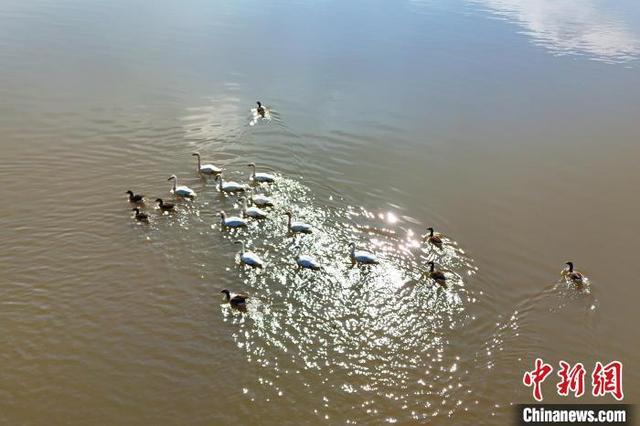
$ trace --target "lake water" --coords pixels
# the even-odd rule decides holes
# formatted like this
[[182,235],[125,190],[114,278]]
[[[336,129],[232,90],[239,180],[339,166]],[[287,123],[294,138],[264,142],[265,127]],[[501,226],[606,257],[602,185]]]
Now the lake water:
[[[0,2],[0,236],[0,424],[361,424],[425,422],[436,424],[509,423],[515,403],[532,402],[531,392],[521,381],[537,356],[554,365],[562,359],[591,368],[595,362],[623,361],[626,402],[635,403],[640,390],[637,265],[640,204],[636,196],[640,177],[640,10],[637,1],[564,0],[374,1],[247,0],[228,2],[190,0],[185,2],[6,0]],[[212,180],[202,180],[197,174],[193,151],[225,170],[225,179],[248,182],[248,161],[279,176],[276,183],[255,189],[276,199],[270,218],[239,231],[221,229],[218,211],[239,214],[237,197],[220,195]],[[173,199],[167,178],[173,174],[199,194],[193,202],[179,200],[176,214],[160,215],[154,198]],[[245,270],[238,264],[238,238],[268,263],[262,271]],[[380,266],[350,269],[349,242],[378,255]],[[145,193],[150,224],[136,224],[124,191]],[[590,278],[582,290],[559,281],[559,272],[568,259]],[[419,278],[429,259],[448,272],[447,290]],[[252,294],[246,314],[222,303],[221,288]],[[295,237],[286,234],[286,210],[315,227],[313,234]],[[296,271],[294,256],[308,252],[324,264],[322,272]],[[420,241],[428,225],[448,236],[443,250],[432,249]],[[270,119],[254,120],[251,110],[258,99],[270,108]],[[545,402],[559,402],[553,378],[544,383]],[[579,402],[613,402],[613,398],[583,396]]]

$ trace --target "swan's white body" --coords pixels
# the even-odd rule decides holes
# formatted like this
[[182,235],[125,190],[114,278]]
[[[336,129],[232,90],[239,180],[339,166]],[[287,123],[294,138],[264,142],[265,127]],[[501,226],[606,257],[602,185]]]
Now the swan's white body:
[[257,268],[263,268],[264,263],[260,257],[256,254],[252,252],[245,251],[245,247],[243,242],[239,241],[235,243],[238,243],[242,245],[242,250],[240,256],[241,261],[245,264],[252,267]]
[[261,194],[258,194],[251,197],[251,200],[256,206],[261,207],[271,207],[275,204],[274,203],[272,199],[266,196]]
[[356,250],[354,242],[350,244],[350,254],[351,260],[353,264],[378,264],[379,262],[377,258],[374,254],[364,251],[360,250]]
[[218,174],[217,177],[219,184],[218,188],[222,192],[232,193],[237,192],[241,192],[246,190],[246,186],[233,181],[229,182],[223,182],[222,174]]
[[221,173],[222,169],[212,164],[201,164],[201,159],[199,153],[195,153],[192,155],[197,157],[197,168],[199,172],[200,173],[208,175],[216,175]]
[[256,167],[254,163],[250,163],[248,166],[252,168],[252,173],[250,177],[251,180],[255,182],[264,183],[271,183],[275,181],[276,179],[275,175],[267,173],[256,173]]
[[242,198],[243,205],[243,209],[242,211],[244,216],[246,217],[250,217],[256,219],[263,219],[267,218],[267,213],[263,210],[257,207],[249,207],[247,206],[247,202],[245,198]]
[[320,270],[321,266],[317,260],[311,256],[307,255],[299,255],[296,259],[296,261],[299,267],[307,269],[316,270]]
[[239,217],[232,216],[230,217],[226,217],[226,214],[222,211],[220,212],[221,220],[221,224],[226,227],[234,228],[243,227],[247,226],[247,222],[243,219]]
[[180,197],[191,198],[195,197],[196,195],[195,191],[188,187],[183,185],[177,186],[177,178],[174,174],[167,180],[173,180],[173,186],[171,192]]
[[313,229],[311,225],[303,222],[292,221],[292,217],[291,213],[287,213],[288,219],[288,229],[290,232],[297,233],[303,233],[307,234],[312,232]]
[[254,181],[261,182],[265,182],[270,183],[275,181],[275,175],[274,175],[267,173],[255,173],[252,177]]

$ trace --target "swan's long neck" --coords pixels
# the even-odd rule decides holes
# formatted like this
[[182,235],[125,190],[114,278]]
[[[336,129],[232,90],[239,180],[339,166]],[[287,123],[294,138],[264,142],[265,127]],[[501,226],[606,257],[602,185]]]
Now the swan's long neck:
[[177,178],[172,179],[173,181],[173,189],[174,193],[175,193],[177,186]]
[[292,216],[290,215],[288,215],[288,228],[291,229],[292,221]]
[[199,172],[201,168],[201,160],[200,155],[196,155],[197,159],[197,166]]
[[221,219],[221,223],[224,224],[225,224],[226,220],[225,219],[225,214],[226,213],[222,212],[220,214]]
[[222,191],[223,185],[223,178],[221,173],[219,176],[219,190]]
[[243,200],[243,211],[247,212],[246,211],[248,206],[247,200],[245,197]]
[[429,264],[430,268],[430,272],[434,272],[435,266],[436,265],[432,262]]
[[245,246],[244,242],[241,241],[240,243],[241,245],[241,254],[244,254],[245,252]]
[[256,166],[254,165],[250,165],[250,166],[252,169],[252,173],[251,177],[255,179],[256,173]]
[[433,237],[434,235],[434,230],[432,227],[430,230],[430,236]]
[[573,272],[574,270],[574,268],[573,263],[569,262],[567,263],[569,272]]

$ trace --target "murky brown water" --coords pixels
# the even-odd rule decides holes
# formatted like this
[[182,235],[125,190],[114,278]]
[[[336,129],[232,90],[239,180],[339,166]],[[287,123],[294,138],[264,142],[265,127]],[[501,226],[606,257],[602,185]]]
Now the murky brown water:
[[[545,1],[385,2],[240,1],[223,5],[206,2],[9,2],[0,3],[0,197],[2,201],[0,267],[0,422],[10,424],[240,424],[362,423],[428,421],[438,424],[506,423],[511,417],[510,404],[533,400],[520,380],[537,355],[554,364],[560,359],[587,364],[616,359],[623,361],[626,402],[636,402],[640,384],[636,297],[640,296],[637,284],[640,103],[640,11],[633,0],[607,7],[592,0]],[[276,184],[262,188],[278,202],[270,218],[243,231],[221,231],[217,211],[238,212],[236,197],[223,196],[195,174],[194,151],[226,169],[227,179],[247,181],[249,160],[279,176]],[[124,190],[169,198],[171,173],[198,192],[195,202],[180,202],[177,214],[161,216],[148,201],[149,225],[135,224]],[[557,281],[562,262],[571,259],[590,277],[590,284],[582,293]],[[378,254],[382,264],[369,270],[348,269],[349,241]],[[428,259],[451,271],[446,292],[417,280]],[[266,269],[256,272],[238,267],[238,238],[267,261]],[[220,304],[220,288],[252,294],[246,315]],[[451,238],[441,254],[424,247],[418,239],[431,224]],[[285,233],[285,210],[316,227],[314,234],[293,239]],[[326,266],[322,272],[296,272],[293,259],[301,250],[317,257]],[[272,108],[271,120],[252,121],[250,109],[257,98]],[[560,401],[549,383],[545,401]]]

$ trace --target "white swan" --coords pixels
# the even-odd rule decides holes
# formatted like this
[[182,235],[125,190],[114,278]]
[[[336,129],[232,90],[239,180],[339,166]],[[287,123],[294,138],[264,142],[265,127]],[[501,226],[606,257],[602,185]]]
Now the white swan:
[[196,195],[195,191],[188,187],[183,185],[179,186],[177,186],[177,179],[176,175],[172,175],[172,176],[167,179],[169,180],[173,180],[173,186],[171,192],[172,192],[177,196],[181,197],[192,198],[196,196]]
[[267,218],[267,213],[263,210],[257,207],[248,207],[246,198],[242,197],[238,199],[242,202],[242,210],[243,216],[252,218],[257,219],[263,219]]
[[242,227],[246,227],[247,226],[247,222],[241,218],[233,216],[227,218],[225,213],[224,211],[220,211],[221,223],[222,226],[234,228]]
[[289,210],[285,213],[288,217],[288,228],[289,232],[296,233],[302,233],[307,234],[312,233],[313,227],[307,223],[301,222],[292,222],[292,214]]
[[297,265],[301,268],[314,270],[318,270],[322,268],[320,264],[316,259],[311,256],[307,255],[298,255],[296,259],[296,261]]
[[201,163],[201,159],[200,154],[196,152],[191,155],[197,157],[197,168],[198,172],[207,175],[216,175],[221,173],[222,169],[212,164],[206,164],[202,165]]
[[230,193],[241,192],[245,191],[247,189],[245,185],[234,182],[233,181],[229,182],[224,182],[223,179],[222,172],[216,176],[216,180],[219,182],[218,189],[222,192]]
[[275,181],[276,179],[275,175],[267,173],[256,173],[256,167],[255,163],[249,163],[248,166],[252,168],[252,173],[250,177],[251,180],[255,182],[264,183],[271,183]]
[[272,199],[262,194],[254,194],[256,195],[251,195],[250,200],[252,202],[257,206],[260,207],[273,207],[274,203]]
[[256,254],[252,252],[245,251],[245,247],[244,242],[240,241],[235,241],[236,244],[241,244],[242,248],[240,255],[240,258],[243,263],[254,268],[263,268],[264,263],[260,257]]
[[364,251],[356,250],[356,246],[353,242],[349,244],[350,250],[350,256],[353,267],[357,264],[378,264],[379,262],[374,254]]

